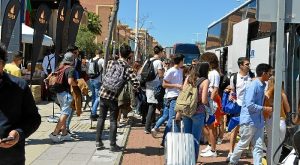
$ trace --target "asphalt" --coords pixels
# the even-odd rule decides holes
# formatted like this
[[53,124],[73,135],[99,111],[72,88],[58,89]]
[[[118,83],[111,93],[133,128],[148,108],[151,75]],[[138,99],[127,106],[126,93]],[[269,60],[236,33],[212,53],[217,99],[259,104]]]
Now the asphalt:
[[[42,122],[38,130],[29,137],[26,141],[26,145],[25,149],[26,153],[26,164],[39,165],[92,165],[96,164],[115,165],[121,164],[122,152],[110,152],[108,148],[109,146],[108,133],[109,123],[107,119],[104,130],[103,141],[105,148],[104,150],[96,150],[95,143],[96,130],[95,128],[97,123],[98,122],[94,121],[91,128],[91,121],[89,118],[90,114],[89,107],[87,111],[83,111],[83,113],[80,117],[74,116],[71,123],[71,130],[75,133],[76,137],[73,141],[69,141],[58,143],[54,143],[49,139],[48,135],[54,130],[56,123],[47,122],[47,118],[52,115],[53,104],[50,102],[42,102],[37,105],[40,113],[42,117]],[[118,128],[117,139],[117,144],[124,147],[125,146],[130,129],[130,126],[126,126],[122,128]],[[59,107],[54,104],[54,113],[59,113]]]

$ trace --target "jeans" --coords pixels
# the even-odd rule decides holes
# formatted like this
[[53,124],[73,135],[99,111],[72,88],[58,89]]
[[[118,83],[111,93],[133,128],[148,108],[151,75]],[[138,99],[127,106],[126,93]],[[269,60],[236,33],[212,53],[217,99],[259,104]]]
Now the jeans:
[[145,131],[149,131],[150,133],[151,129],[151,126],[153,122],[153,121],[155,118],[155,113],[157,105],[158,104],[149,103],[149,106],[146,118]]
[[110,145],[112,146],[116,145],[117,124],[117,120],[119,112],[118,103],[118,101],[116,100],[110,100],[102,98],[100,99],[104,101],[101,101],[100,104],[100,112],[97,124],[96,137],[96,142],[97,142],[101,141],[102,133],[103,133],[104,123],[106,119],[107,115],[107,112],[110,111],[110,132],[109,130]]
[[97,114],[97,110],[99,105],[100,100],[99,93],[101,85],[101,82],[100,84],[99,79],[90,79],[88,85],[89,83],[89,89],[91,90],[92,94],[92,106],[91,115],[95,115]]
[[200,142],[200,138],[202,133],[202,129],[204,125],[205,113],[196,113],[198,114],[194,114],[191,118],[189,117],[183,117],[184,128],[184,132],[187,133],[191,133],[194,137],[195,156],[195,158],[196,162],[197,161],[199,152]]
[[167,100],[166,98],[164,101],[164,107],[162,116],[158,119],[155,126],[153,127],[156,129],[160,127],[164,122],[168,120],[169,116],[169,112],[167,106],[166,108]]
[[137,95],[137,105],[136,107],[138,111],[142,116],[142,123],[143,125],[146,121],[146,118],[148,107],[149,109],[146,96],[145,91],[142,91],[141,89]]
[[249,146],[250,142],[253,144],[253,161],[254,165],[260,165],[262,164],[263,150],[263,135],[264,131],[263,128],[256,128],[254,125],[244,124],[240,126],[240,132],[241,136],[240,140],[236,146],[230,158],[230,162],[234,164],[237,164],[239,159],[240,159],[242,152]]
[[[174,109],[175,109],[176,101],[176,99],[171,99],[173,100],[170,100],[168,105],[166,105],[166,109],[168,109],[169,114],[169,118],[165,129],[163,137],[163,141],[162,141],[164,145],[164,141],[167,134],[169,132],[172,130],[172,120],[174,120],[176,113]],[[175,122],[174,128],[175,132],[179,132],[179,127],[177,123]]]

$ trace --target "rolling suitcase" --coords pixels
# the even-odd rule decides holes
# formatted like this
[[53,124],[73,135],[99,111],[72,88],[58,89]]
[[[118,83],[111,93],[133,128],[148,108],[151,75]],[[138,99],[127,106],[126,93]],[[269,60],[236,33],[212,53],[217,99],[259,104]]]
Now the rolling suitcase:
[[194,142],[194,138],[192,134],[186,133],[183,132],[183,121],[181,121],[181,132],[177,134],[174,130],[175,120],[173,120],[172,123],[172,132],[170,132],[166,135],[165,146],[165,154],[166,164],[169,165],[195,165],[195,155]]

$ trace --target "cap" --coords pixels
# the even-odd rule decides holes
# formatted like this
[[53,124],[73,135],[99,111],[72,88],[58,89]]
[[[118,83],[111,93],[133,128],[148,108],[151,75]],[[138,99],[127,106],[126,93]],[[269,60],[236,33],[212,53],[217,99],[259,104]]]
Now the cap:
[[62,63],[67,64],[72,64],[74,61],[74,57],[73,53],[69,52],[67,52],[64,56],[63,61],[62,59]]

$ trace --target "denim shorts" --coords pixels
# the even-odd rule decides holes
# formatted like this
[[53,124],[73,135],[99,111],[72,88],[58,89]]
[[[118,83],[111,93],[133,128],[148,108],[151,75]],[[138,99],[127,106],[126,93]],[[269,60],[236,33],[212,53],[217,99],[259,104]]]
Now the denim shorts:
[[63,115],[70,115],[72,111],[71,105],[72,99],[73,99],[71,94],[69,92],[63,91],[65,92],[57,93],[57,98],[60,105],[61,113]]

